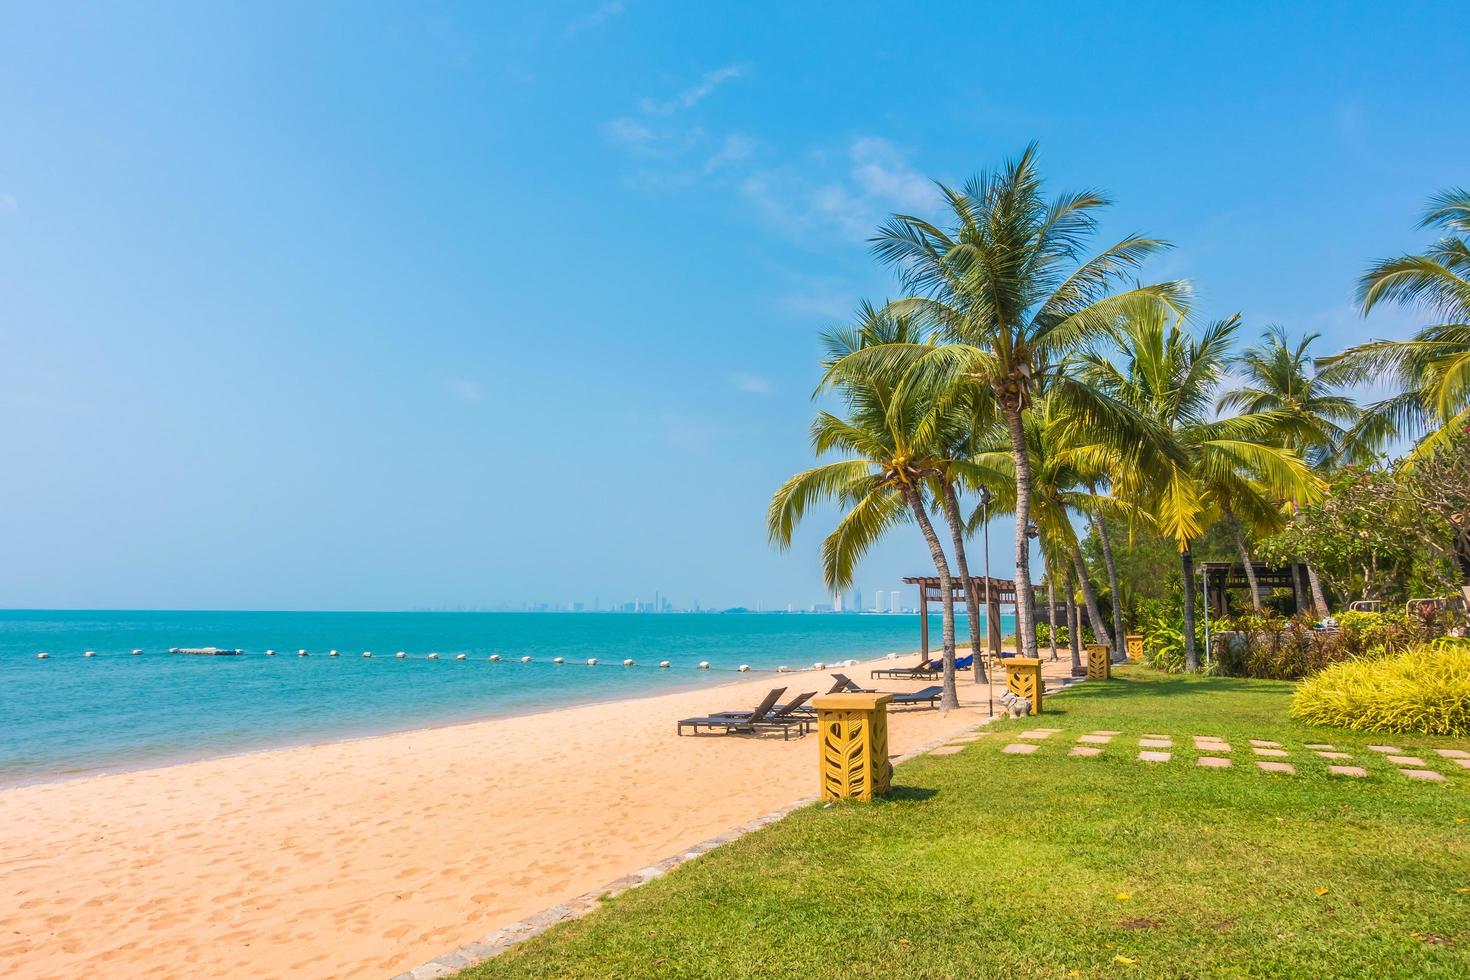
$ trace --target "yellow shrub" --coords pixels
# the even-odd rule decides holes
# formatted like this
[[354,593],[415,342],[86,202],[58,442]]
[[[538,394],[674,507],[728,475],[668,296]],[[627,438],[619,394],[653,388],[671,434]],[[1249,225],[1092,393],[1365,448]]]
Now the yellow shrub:
[[1293,697],[1290,712],[1294,718],[1311,723],[1374,732],[1470,736],[1470,641],[1443,640],[1385,658],[1344,662],[1328,667],[1300,684]]

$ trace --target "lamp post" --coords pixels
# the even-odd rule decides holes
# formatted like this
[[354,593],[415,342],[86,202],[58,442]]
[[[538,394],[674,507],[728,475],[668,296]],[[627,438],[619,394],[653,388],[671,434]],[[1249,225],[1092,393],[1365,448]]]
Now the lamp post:
[[[994,661],[997,651],[989,650],[991,625],[990,621],[991,607],[990,553],[988,529],[989,525],[989,512],[992,496],[988,489],[982,488],[980,492],[983,520],[985,595],[986,646]],[[972,675],[978,684],[979,674],[976,665],[972,665]],[[986,670],[988,685],[990,680],[990,671]]]

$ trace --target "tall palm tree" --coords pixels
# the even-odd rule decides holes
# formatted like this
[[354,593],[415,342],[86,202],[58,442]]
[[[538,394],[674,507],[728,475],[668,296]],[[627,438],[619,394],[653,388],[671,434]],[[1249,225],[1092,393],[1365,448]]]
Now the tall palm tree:
[[854,458],[818,466],[793,476],[772,497],[767,520],[769,537],[779,548],[789,547],[794,530],[808,509],[819,500],[835,500],[849,509],[822,544],[824,582],[835,591],[850,587],[857,564],[877,540],[896,524],[911,518],[919,527],[934,560],[942,594],[943,689],[942,708],[957,708],[953,579],[946,554],[929,516],[929,507],[945,509],[943,488],[965,473],[967,463],[946,458],[941,450],[958,442],[953,430],[960,420],[956,412],[934,414],[934,393],[915,383],[906,385],[902,370],[863,370],[856,362],[837,369],[854,352],[878,345],[904,345],[914,339],[912,322],[864,305],[855,327],[825,334],[828,371],[819,390],[836,390],[847,404],[848,419],[821,411],[812,425],[813,446],[818,455],[839,449]]
[[[1268,442],[1283,421],[1270,412],[1213,419],[1210,410],[1213,395],[1229,364],[1229,348],[1239,324],[1238,315],[1209,325],[1197,339],[1190,335],[1179,318],[1158,314],[1129,316],[1115,325],[1115,337],[1123,362],[1121,367],[1101,356],[1090,357],[1085,373],[1093,382],[1150,417],[1158,428],[1168,432],[1175,451],[1172,455],[1159,455],[1144,447],[1131,455],[1135,471],[1146,476],[1146,504],[1161,531],[1176,542],[1180,552],[1187,670],[1196,670],[1200,664],[1194,637],[1195,593],[1192,545],[1220,515],[1222,499],[1242,500],[1259,487],[1283,500],[1296,499],[1309,503],[1320,497],[1321,485],[1305,462],[1293,451]],[[1269,501],[1254,500],[1253,505],[1269,507]]]
[[1381,446],[1400,436],[1421,439],[1415,455],[1434,451],[1470,421],[1470,190],[1454,187],[1433,197],[1419,227],[1442,229],[1444,235],[1422,254],[1399,256],[1374,263],[1358,281],[1358,300],[1365,315],[1385,301],[1419,309],[1432,322],[1406,341],[1374,340],[1322,360],[1323,369],[1337,381],[1360,383],[1391,379],[1399,391],[1367,407],[1352,434],[1369,445]]
[[[1249,414],[1271,413],[1278,421],[1274,441],[1298,454],[1318,471],[1327,471],[1343,459],[1360,459],[1364,450],[1349,435],[1363,413],[1332,373],[1317,372],[1309,350],[1320,334],[1308,333],[1292,346],[1282,325],[1270,325],[1259,343],[1243,351],[1232,363],[1244,383],[1225,392],[1218,401],[1219,411],[1239,410]],[[1236,511],[1228,494],[1222,498],[1222,510],[1244,564],[1256,611],[1261,609],[1254,572]],[[1316,567],[1308,561],[1307,573],[1317,614],[1326,617],[1329,612]],[[1252,522],[1257,530],[1273,530],[1281,524],[1276,516],[1256,513]],[[1287,501],[1294,513],[1301,502]]]
[[1054,370],[1065,354],[1095,341],[1122,312],[1143,305],[1182,306],[1185,290],[1182,283],[1169,282],[1113,291],[1137,272],[1144,260],[1167,245],[1159,240],[1132,235],[1088,258],[1083,250],[1096,229],[1097,212],[1110,202],[1098,191],[1082,191],[1045,199],[1034,144],[996,171],[982,173],[959,188],[939,185],[947,212],[942,225],[914,215],[893,214],[872,240],[877,256],[897,269],[911,296],[892,305],[894,310],[920,318],[949,343],[935,351],[952,368],[990,391],[1004,418],[1014,464],[1018,638],[1025,656],[1037,655],[1029,541],[1033,479],[1022,418],[1039,389],[1051,388],[1076,411],[1101,421],[1110,411],[1074,380]]

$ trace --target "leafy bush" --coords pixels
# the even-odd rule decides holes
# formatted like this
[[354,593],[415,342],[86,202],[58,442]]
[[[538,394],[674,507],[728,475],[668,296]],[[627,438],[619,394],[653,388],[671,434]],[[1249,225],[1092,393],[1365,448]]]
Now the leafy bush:
[[1293,717],[1306,722],[1372,732],[1470,736],[1470,641],[1446,639],[1415,647],[1406,652],[1373,660],[1356,660],[1336,664],[1303,682],[1293,696],[1290,712]]
[[[1038,646],[1049,646],[1051,634],[1050,623],[1042,622],[1036,625]],[[1068,645],[1070,636],[1068,627],[1063,624],[1059,624],[1056,631],[1056,642],[1059,648]],[[1093,633],[1089,626],[1083,625],[1080,630],[1080,642],[1084,645],[1095,641]]]
[[[1185,637],[1183,629],[1183,593],[1175,589],[1161,598],[1140,600],[1138,604],[1138,632],[1144,637],[1144,652],[1141,662],[1146,666],[1169,673],[1182,672],[1185,668]],[[1202,617],[1197,617],[1195,625],[1196,648],[1200,656],[1204,656],[1204,629]]]
[[1264,679],[1302,679],[1336,663],[1355,659],[1374,658],[1398,652],[1443,635],[1442,625],[1395,612],[1383,613],[1347,612],[1337,615],[1337,630],[1315,630],[1313,617],[1288,618],[1270,615],[1243,615],[1219,622],[1220,635],[1216,636],[1212,651],[1223,674]]

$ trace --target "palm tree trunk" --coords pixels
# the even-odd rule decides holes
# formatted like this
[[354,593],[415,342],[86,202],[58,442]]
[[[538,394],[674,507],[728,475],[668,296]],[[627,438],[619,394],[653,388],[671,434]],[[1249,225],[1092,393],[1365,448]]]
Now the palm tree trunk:
[[1324,594],[1320,580],[1314,565],[1307,563],[1306,568],[1316,614],[1320,618],[1326,618],[1330,613]]
[[1072,572],[1064,577],[1066,614],[1069,633],[1069,643],[1071,658],[1071,674],[1078,677],[1082,672],[1080,653],[1080,619],[1075,598],[1076,594],[1075,577]]
[[1187,546],[1180,554],[1184,590],[1183,595],[1183,613],[1184,623],[1183,628],[1185,647],[1185,665],[1187,671],[1193,672],[1198,670],[1199,664],[1195,638],[1195,599],[1193,582],[1194,576],[1194,567],[1191,550]]
[[1254,611],[1259,615],[1263,610],[1259,592],[1259,587],[1251,558],[1243,534],[1239,521],[1227,505],[1224,509],[1225,515],[1240,557],[1248,584]]
[[973,678],[976,683],[988,682],[982,657],[978,597],[974,594],[968,569],[964,538],[964,523],[961,517],[956,493],[952,484],[945,482],[943,486],[944,509],[949,526],[956,555],[956,563],[964,592],[971,645]]
[[1019,405],[1006,405],[1005,409],[1014,462],[1016,489],[1015,519],[1016,523],[1016,597],[1018,652],[1027,657],[1033,658],[1037,656],[1034,609],[1034,597],[1030,572],[1030,546],[1029,531],[1032,491],[1032,474],[1022,420],[1022,410]]
[[954,609],[950,569],[941,543],[926,512],[918,490],[908,489],[905,494],[925,539],[929,546],[940,582],[943,614],[942,638],[943,642],[943,665],[941,707],[944,711],[959,707],[955,680],[955,644]]
[[1097,642],[1113,645],[1105,623],[1101,615],[1100,607],[1095,590],[1090,582],[1080,549],[1074,549],[1072,555],[1075,571],[1080,581],[1089,621]]
[[1100,515],[1096,521],[1108,576],[1112,602],[1113,635],[1119,642],[1111,647],[1111,657],[1114,662],[1122,662],[1126,657],[1126,652],[1121,650],[1122,640],[1125,635],[1124,630],[1122,601],[1116,564],[1108,533]]
[[1055,662],[1059,659],[1057,645],[1057,624],[1055,604],[1055,576],[1047,564],[1046,575],[1048,598],[1048,607],[1050,634],[1049,641],[1051,661]]

